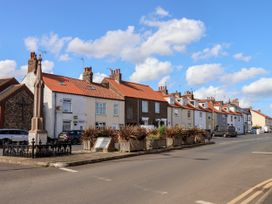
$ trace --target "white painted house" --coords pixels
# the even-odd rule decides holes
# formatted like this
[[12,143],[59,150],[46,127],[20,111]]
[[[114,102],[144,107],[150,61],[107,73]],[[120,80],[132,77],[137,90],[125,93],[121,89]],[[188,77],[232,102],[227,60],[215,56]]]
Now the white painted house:
[[[117,129],[121,126],[125,124],[124,119],[124,107],[125,107],[123,98],[107,87],[92,81],[93,75],[92,68],[84,68],[83,80],[45,73],[43,73],[43,79],[45,84],[44,93],[44,109],[45,127],[50,137],[56,138],[60,132],[64,131],[84,129],[90,127],[112,127]],[[33,86],[34,86],[36,67],[35,60],[36,62],[36,57],[35,53],[31,53],[31,58],[28,63],[28,72],[22,82],[24,84],[33,92],[34,90]]]

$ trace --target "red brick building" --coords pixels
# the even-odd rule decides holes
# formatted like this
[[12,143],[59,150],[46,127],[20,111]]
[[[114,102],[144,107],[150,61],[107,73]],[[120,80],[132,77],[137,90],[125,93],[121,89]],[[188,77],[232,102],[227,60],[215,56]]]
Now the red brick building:
[[122,80],[122,75],[120,69],[111,70],[111,74],[109,78],[105,78],[102,83],[103,84],[111,89],[124,98],[125,102],[125,125],[152,125],[156,126],[163,125],[167,125],[167,110],[168,104],[161,93],[153,90],[150,86],[142,84],[125,81]]

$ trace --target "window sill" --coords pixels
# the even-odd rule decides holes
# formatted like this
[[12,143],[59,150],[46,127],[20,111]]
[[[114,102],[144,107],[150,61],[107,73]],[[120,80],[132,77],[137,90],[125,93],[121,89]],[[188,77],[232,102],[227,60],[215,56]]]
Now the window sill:
[[73,114],[73,112],[61,112],[64,114]]

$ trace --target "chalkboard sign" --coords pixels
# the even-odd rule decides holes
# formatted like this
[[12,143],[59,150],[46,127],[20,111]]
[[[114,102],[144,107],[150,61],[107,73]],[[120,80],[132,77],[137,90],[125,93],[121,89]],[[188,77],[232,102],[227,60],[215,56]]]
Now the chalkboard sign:
[[111,141],[112,139],[108,137],[98,137],[95,143],[94,147],[94,151],[107,151],[111,143]]

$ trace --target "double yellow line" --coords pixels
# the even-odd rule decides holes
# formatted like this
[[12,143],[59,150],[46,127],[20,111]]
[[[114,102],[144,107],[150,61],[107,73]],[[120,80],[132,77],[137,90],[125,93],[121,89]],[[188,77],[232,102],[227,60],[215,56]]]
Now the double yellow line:
[[267,179],[269,180],[264,181],[257,185],[251,188],[237,197],[231,201],[226,204],[249,204],[255,199],[259,196],[266,192],[268,189],[272,188],[272,179]]

